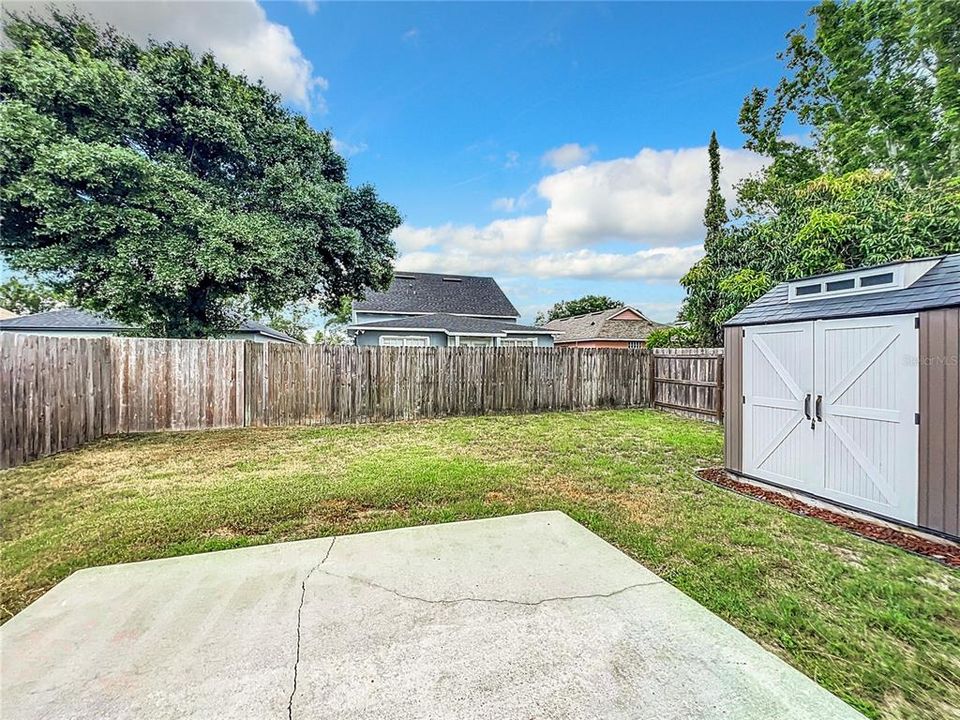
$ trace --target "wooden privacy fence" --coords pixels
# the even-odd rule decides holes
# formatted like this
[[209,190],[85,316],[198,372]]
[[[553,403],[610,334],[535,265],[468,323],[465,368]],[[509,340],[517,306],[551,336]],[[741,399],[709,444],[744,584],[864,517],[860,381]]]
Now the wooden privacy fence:
[[252,343],[239,341],[109,338],[87,339],[46,337],[0,332],[0,467],[5,468],[76,446],[105,435],[130,432],[292,424],[352,423],[492,413],[650,406],[650,353],[639,350],[516,348],[364,348]]
[[723,418],[723,375],[724,361],[722,348],[680,348],[676,349],[656,349],[652,351],[652,365],[650,398],[652,407],[666,409],[681,415],[721,423]]

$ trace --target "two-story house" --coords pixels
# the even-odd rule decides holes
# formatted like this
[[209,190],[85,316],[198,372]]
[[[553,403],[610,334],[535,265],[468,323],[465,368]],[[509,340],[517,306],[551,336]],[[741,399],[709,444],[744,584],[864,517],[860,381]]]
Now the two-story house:
[[347,329],[357,346],[510,347],[553,347],[556,330],[518,324],[519,313],[493,278],[461,275],[397,272],[388,290],[384,292],[369,292],[365,298],[353,304],[353,322]]

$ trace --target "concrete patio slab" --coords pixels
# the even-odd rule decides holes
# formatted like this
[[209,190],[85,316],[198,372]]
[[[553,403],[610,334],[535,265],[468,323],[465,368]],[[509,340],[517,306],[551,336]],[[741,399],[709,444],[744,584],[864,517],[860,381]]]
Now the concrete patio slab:
[[595,718],[841,720],[863,716],[665,582],[561,513],[550,512],[282,544],[78,571],[0,628],[0,715],[4,718],[397,718]]

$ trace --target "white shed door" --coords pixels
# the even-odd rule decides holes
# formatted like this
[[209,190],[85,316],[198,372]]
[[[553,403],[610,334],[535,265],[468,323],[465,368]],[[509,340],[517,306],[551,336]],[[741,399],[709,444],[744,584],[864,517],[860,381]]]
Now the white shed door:
[[819,465],[815,456],[815,436],[806,412],[812,412],[810,395],[814,386],[814,324],[809,322],[749,327],[744,330],[743,365],[744,406],[743,423],[743,460],[745,473],[783,485],[814,492],[818,485]]
[[821,422],[817,422],[816,432],[823,447],[822,488],[815,493],[841,502],[911,523],[917,522],[918,456],[918,428],[915,422],[915,413],[918,407],[918,336],[913,315],[873,318],[818,321],[815,328],[816,368],[816,393],[822,396]]

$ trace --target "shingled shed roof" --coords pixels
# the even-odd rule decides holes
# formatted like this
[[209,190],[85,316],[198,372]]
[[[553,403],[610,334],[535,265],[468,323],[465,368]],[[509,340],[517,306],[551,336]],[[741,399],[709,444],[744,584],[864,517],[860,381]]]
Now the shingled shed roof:
[[[582,341],[603,339],[610,340],[644,340],[651,331],[662,325],[650,320],[636,309],[625,306],[608,310],[554,320],[544,324],[543,328],[564,333],[558,342]],[[614,319],[625,311],[633,312],[641,319]]]
[[419,313],[445,313],[514,318],[519,317],[519,313],[492,277],[441,274],[398,272],[395,275],[390,287],[386,292],[368,292],[366,298],[354,303],[354,310],[361,312]]
[[789,289],[792,284],[850,274],[850,270],[781,283],[729,320],[726,326],[740,326],[835,318],[901,314],[944,307],[960,306],[960,253],[936,258],[930,258],[858,269],[858,271],[878,270],[916,263],[936,263],[909,286],[897,289],[832,296],[827,295],[803,301],[790,301]]

